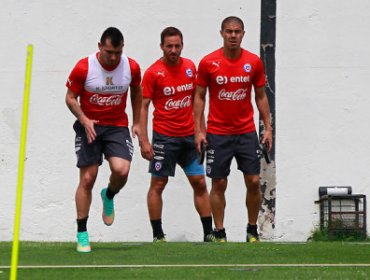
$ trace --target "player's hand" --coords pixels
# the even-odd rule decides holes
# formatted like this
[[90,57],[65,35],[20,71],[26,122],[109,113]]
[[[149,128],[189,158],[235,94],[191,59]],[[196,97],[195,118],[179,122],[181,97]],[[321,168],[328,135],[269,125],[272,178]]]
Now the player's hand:
[[205,133],[201,132],[197,132],[199,133],[195,133],[194,138],[195,136],[194,142],[195,140],[195,144],[198,154],[202,153],[201,152],[201,146],[203,142],[206,145],[208,145],[207,139],[206,138]]
[[149,161],[153,160],[154,156],[154,152],[152,146],[149,142],[150,141],[141,141],[140,146],[141,150],[141,154],[143,158]]
[[138,124],[134,124],[133,126],[132,124],[131,130],[133,139],[134,138],[136,138],[136,135],[140,141],[141,132],[140,125]]
[[272,148],[272,129],[268,129],[266,130],[265,130],[262,141],[261,143],[267,147],[268,152],[270,152]]
[[96,138],[96,132],[94,126],[100,121],[96,120],[91,120],[85,116],[84,117],[80,119],[81,124],[84,126],[87,138],[89,144],[93,142]]

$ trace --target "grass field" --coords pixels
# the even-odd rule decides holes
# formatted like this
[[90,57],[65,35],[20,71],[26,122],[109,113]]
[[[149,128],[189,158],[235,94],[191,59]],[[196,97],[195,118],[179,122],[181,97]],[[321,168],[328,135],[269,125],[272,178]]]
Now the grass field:
[[[93,252],[86,254],[75,253],[75,243],[54,243],[20,242],[18,279],[86,279],[90,280],[99,279],[238,279],[370,279],[370,242],[364,242],[355,243],[337,242],[279,243],[262,242],[257,244],[237,243],[216,244],[212,243],[169,243],[163,244],[141,243],[92,243]],[[9,279],[12,242],[1,242],[0,249],[0,279]]]

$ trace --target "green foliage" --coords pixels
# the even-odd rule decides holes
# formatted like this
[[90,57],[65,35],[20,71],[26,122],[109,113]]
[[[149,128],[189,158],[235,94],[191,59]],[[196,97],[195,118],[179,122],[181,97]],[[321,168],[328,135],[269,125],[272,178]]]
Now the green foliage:
[[337,226],[335,230],[333,230],[329,231],[328,227],[324,227],[323,229],[317,228],[316,228],[312,231],[311,235],[308,240],[311,241],[336,241],[353,242],[370,241],[370,237],[365,235],[363,232],[351,230],[347,230],[343,228]]

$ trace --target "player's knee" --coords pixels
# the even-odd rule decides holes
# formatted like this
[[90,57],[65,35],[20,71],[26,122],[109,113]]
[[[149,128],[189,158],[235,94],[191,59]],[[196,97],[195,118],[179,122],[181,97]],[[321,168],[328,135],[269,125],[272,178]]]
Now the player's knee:
[[196,181],[192,184],[193,186],[194,192],[198,193],[202,193],[207,192],[207,190],[206,181],[204,176],[199,176]]
[[151,186],[148,191],[148,196],[158,196],[162,195],[163,191],[164,191],[164,187],[155,186]]
[[253,194],[259,194],[261,192],[260,187],[260,185],[259,178],[255,179],[253,179],[249,181],[248,181],[247,185],[247,189],[248,193]]
[[245,180],[246,186],[249,188],[250,187],[254,189],[257,188],[259,188],[260,184],[260,179],[258,175],[247,175],[245,176]]
[[220,178],[216,179],[212,179],[212,192],[215,193],[224,193],[226,190],[228,181],[227,178]]
[[159,178],[153,177],[151,183],[149,190],[150,193],[153,192],[157,194],[161,194],[165,188],[166,185],[168,181],[168,178]]
[[86,173],[88,174],[84,174],[84,176],[82,176],[80,180],[79,187],[84,189],[87,190],[91,190],[93,188],[96,178],[97,177],[92,174]]
[[117,168],[112,170],[112,175],[113,177],[123,181],[127,180],[129,172],[129,168],[125,167],[120,167],[122,168]]
[[193,188],[205,188],[206,186],[206,180],[204,175],[187,175],[188,179],[190,183]]

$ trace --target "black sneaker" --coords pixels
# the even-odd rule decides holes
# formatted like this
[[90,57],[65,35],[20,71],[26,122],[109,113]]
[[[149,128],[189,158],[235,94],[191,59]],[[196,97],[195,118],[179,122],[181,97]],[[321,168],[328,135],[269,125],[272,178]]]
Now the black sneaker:
[[227,239],[225,229],[220,230],[214,229],[212,232],[204,236],[204,242],[216,242],[223,243],[227,242]]
[[248,227],[247,229],[246,240],[247,242],[252,243],[259,242],[259,235],[257,229],[253,230],[252,229]]
[[165,236],[165,234],[160,234],[156,236],[153,238],[153,243],[165,243],[167,242]]

